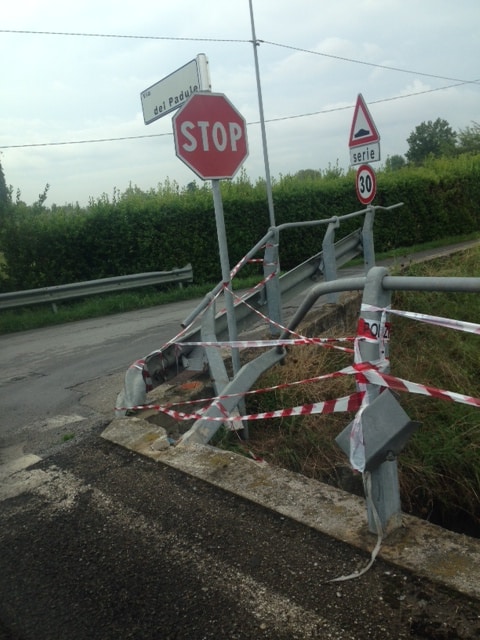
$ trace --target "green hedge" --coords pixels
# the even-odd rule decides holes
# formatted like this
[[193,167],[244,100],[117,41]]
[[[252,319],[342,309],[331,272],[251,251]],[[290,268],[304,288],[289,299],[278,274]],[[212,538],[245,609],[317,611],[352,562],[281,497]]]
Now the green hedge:
[[[144,192],[133,186],[110,201],[105,195],[84,208],[68,206],[41,210],[21,204],[12,205],[0,232],[0,248],[5,262],[0,287],[3,291],[33,288],[140,272],[170,269],[192,263],[195,282],[217,282],[221,277],[213,201],[208,182],[199,188],[181,190],[174,184],[167,183],[157,189]],[[395,171],[379,171],[377,194],[374,204],[387,206],[400,202],[406,203],[401,209],[377,213],[374,230],[376,252],[382,252],[395,247],[408,246],[454,235],[467,234],[479,230],[480,173],[480,156],[462,156],[432,161],[421,167],[408,167]],[[276,224],[341,216],[362,209],[357,200],[354,187],[355,173],[351,170],[347,175],[338,177],[314,176],[307,179],[287,176],[276,181],[273,187]],[[221,183],[230,262],[233,267],[270,227],[265,185],[262,180],[253,185],[243,173],[236,181]],[[285,230],[280,237],[280,256],[282,269],[289,269],[320,250],[325,228]],[[361,222],[358,218],[340,226],[339,237],[358,227]]]

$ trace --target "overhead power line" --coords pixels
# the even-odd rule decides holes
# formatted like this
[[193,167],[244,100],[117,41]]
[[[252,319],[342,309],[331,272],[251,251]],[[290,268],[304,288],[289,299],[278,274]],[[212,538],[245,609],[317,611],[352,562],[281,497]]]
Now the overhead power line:
[[[135,136],[114,137],[108,138],[80,140],[76,141],[66,141],[9,145],[0,145],[0,149],[31,148],[38,147],[61,146],[82,144],[112,142],[150,138],[172,136],[172,132],[167,133],[139,135]],[[466,82],[460,82],[450,85],[391,97],[370,101],[369,104],[377,104],[421,95],[449,89],[467,84]],[[302,114],[278,117],[265,120],[268,123],[277,122],[324,114],[351,109],[355,106],[354,104],[341,107],[335,107]],[[246,124],[255,126],[261,122],[253,121]],[[480,83],[480,80],[475,81]]]
[[[31,35],[75,37],[148,40],[173,41],[212,42],[235,43],[246,43],[251,44],[252,40],[245,39],[193,37],[186,37],[143,35],[73,32],[27,30],[0,29],[0,33]],[[300,52],[306,53],[351,63],[364,65],[385,70],[456,82],[478,84],[479,80],[468,80],[444,76],[380,64],[326,53],[261,39],[257,39],[256,42]]]
[[29,35],[64,36],[71,37],[105,38],[118,39],[162,40],[165,41],[188,41],[211,42],[224,42],[251,43],[251,40],[241,39],[227,39],[199,37],[183,37],[165,36],[143,35],[114,34],[98,33],[67,32],[53,31],[18,30],[7,29],[0,29],[0,33],[20,34]]
[[[256,42],[300,52],[324,57],[351,63],[364,65],[385,70],[411,74],[430,78],[446,80],[456,82],[450,85],[377,100],[369,103],[374,104],[396,100],[444,90],[467,84],[479,84],[480,80],[464,80],[422,72],[394,67],[321,52],[265,40],[257,40]],[[102,38],[115,38],[149,40],[180,41],[247,43],[251,44],[252,40],[240,39],[231,39],[138,35],[94,33],[47,31],[0,29],[0,33],[55,36]],[[173,133],[164,133],[162,134],[154,134],[71,141],[66,141],[18,144],[14,145],[0,145],[0,149],[28,148],[112,142],[169,136]],[[353,108],[354,104],[342,107],[338,107],[300,114],[268,119],[265,121],[270,123],[324,114]],[[259,124],[258,120],[247,124],[253,125]]]
[[355,59],[332,54],[328,54],[323,52],[305,49],[289,45],[268,41],[261,40],[259,41],[269,45],[315,55],[343,61],[358,64],[369,66],[385,70],[398,72],[438,79],[457,82],[464,84],[478,84],[480,80],[467,80],[428,73],[380,64]]

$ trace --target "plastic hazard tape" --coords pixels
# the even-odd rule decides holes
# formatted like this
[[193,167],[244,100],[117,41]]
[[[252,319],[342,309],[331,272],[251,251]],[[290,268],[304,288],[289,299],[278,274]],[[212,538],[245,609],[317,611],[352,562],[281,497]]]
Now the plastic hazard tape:
[[[245,264],[250,263],[264,263],[264,259],[263,258],[259,258],[255,259],[251,258],[250,259],[246,256],[244,256],[233,268],[230,273],[230,277],[233,278]],[[273,245],[267,243],[264,247],[268,246],[272,246]],[[273,266],[273,265],[277,263],[267,263]]]
[[[176,420],[193,420],[201,419],[217,421],[224,421],[226,417],[232,421],[255,420],[316,414],[324,414],[345,411],[357,411],[367,406],[363,401],[366,397],[365,388],[361,386],[361,391],[342,398],[261,413],[229,416],[220,401],[224,398],[238,396],[243,396],[254,393],[262,393],[298,384],[347,375],[354,375],[359,385],[372,384],[404,392],[415,393],[449,401],[457,402],[480,408],[480,399],[465,395],[413,382],[381,372],[378,367],[385,363],[373,363],[357,363],[339,371],[308,379],[291,383],[287,383],[266,389],[254,390],[241,394],[234,394],[179,403],[183,405],[204,402],[216,404],[221,410],[224,416],[217,417],[205,416],[206,408],[200,411],[189,413],[178,411],[171,407],[175,405],[146,404],[127,407],[115,408],[119,411],[134,410],[155,410],[170,416]],[[360,432],[356,437],[362,437]],[[136,367],[140,368],[141,364]]]
[[480,399],[474,397],[413,382],[384,373],[379,371],[377,367],[369,363],[359,363],[354,365],[354,369],[357,371],[356,376],[357,381],[390,388],[398,391],[407,392],[424,395],[448,401],[452,401],[477,407],[480,407]]
[[357,329],[357,337],[372,341],[376,341],[380,340],[385,341],[389,340],[391,335],[391,322],[383,321],[377,322],[360,317],[358,322]]
[[277,385],[260,389],[255,389],[244,392],[220,395],[214,398],[210,397],[193,400],[183,401],[176,403],[170,403],[166,405],[151,404],[147,405],[146,404],[116,408],[117,411],[138,410],[160,410],[164,408],[170,408],[178,404],[183,406],[191,404],[211,403],[217,401],[229,398],[240,398],[249,395],[260,394],[279,390],[294,386],[312,383],[347,375],[355,374],[354,368],[350,366],[342,370],[305,379],[298,381],[282,383]]
[[[242,298],[233,293],[234,297],[237,301],[242,302],[252,311],[268,324],[275,326],[295,337],[293,340],[297,339],[301,341],[296,344],[318,344],[323,343],[323,346],[351,353],[353,353],[353,349],[330,344],[336,342],[349,341],[353,342],[354,338],[353,337],[341,338],[308,338],[300,334],[285,327],[269,318],[243,300]],[[258,344],[262,341],[255,341],[258,343],[245,346],[279,346],[283,344],[287,345],[291,344],[295,344],[294,342],[282,341],[278,339],[275,341],[270,341],[270,344]]]
[[149,373],[145,365],[145,359],[139,359],[130,365],[129,369],[137,369],[141,371],[144,382],[145,383],[146,391],[152,391],[154,387],[153,386],[151,378]]
[[330,400],[267,412],[244,415],[233,415],[229,414],[218,399],[214,399],[213,405],[217,406],[221,410],[222,416],[205,416],[206,409],[191,413],[187,413],[175,410],[166,406],[152,404],[133,407],[131,409],[155,410],[171,417],[176,420],[181,421],[196,420],[201,419],[211,421],[223,422],[227,419],[232,422],[267,419],[284,417],[299,416],[318,414],[329,414],[335,412],[342,412],[357,411],[361,404],[364,396],[364,392],[356,392],[348,396],[332,400]]
[[362,311],[382,311],[433,325],[454,329],[476,334],[480,334],[480,325],[475,323],[445,318],[432,315],[400,310],[390,309],[385,309],[370,305],[362,304]]
[[[194,342],[182,342],[181,344],[187,346],[223,347],[242,348],[251,348],[264,347],[283,346],[306,345],[319,345],[327,347],[332,347],[332,343],[346,341],[354,342],[355,337],[339,338],[318,338],[298,337],[300,338],[284,339],[256,340],[218,341]],[[342,347],[341,350],[353,353],[353,349]]]

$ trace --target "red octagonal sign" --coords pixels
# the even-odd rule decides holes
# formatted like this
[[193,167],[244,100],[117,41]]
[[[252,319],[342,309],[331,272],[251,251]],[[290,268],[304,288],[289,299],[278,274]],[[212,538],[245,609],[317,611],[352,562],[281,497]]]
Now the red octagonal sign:
[[217,179],[232,178],[248,155],[248,150],[245,120],[224,94],[210,93],[194,93],[182,108],[173,116],[173,127],[175,143],[176,155],[202,179]]

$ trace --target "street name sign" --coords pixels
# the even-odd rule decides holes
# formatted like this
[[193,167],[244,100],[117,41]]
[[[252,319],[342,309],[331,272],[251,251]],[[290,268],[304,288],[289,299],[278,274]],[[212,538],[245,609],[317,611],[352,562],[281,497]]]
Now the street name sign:
[[198,54],[195,59],[189,62],[150,87],[141,92],[140,96],[145,125],[149,124],[182,106],[194,93],[201,91],[207,91],[211,89],[207,56],[204,54]]
[[188,101],[172,118],[176,155],[201,178],[216,180],[232,178],[248,155],[248,147],[245,120],[224,94],[206,92],[193,94]]
[[377,129],[363,97],[360,93],[357,98],[351,127],[349,140],[350,156],[350,163],[352,166],[371,162],[380,161],[380,137]]

